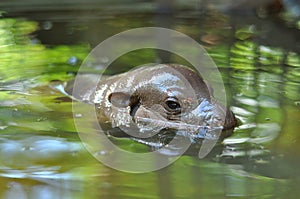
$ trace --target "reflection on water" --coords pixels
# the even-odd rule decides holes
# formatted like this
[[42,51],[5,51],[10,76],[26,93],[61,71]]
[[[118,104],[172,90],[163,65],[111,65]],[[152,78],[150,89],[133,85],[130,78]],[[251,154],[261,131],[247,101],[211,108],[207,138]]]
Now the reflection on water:
[[[300,82],[299,29],[297,25],[297,13],[280,11],[280,15],[267,14],[271,9],[253,4],[247,6],[257,8],[258,16],[244,13],[237,18],[239,4],[231,11],[227,5],[215,4],[213,11],[203,10],[200,3],[195,11],[187,2],[184,7],[191,10],[175,13],[160,9],[156,15],[145,5],[151,5],[145,1],[139,8],[142,11],[132,14],[123,7],[123,15],[104,12],[82,12],[83,19],[71,12],[67,15],[57,12],[43,14],[41,19],[35,11],[25,13],[31,20],[8,18],[0,19],[0,139],[0,193],[3,198],[161,198],[239,197],[292,198],[299,194],[298,187],[300,176],[298,168],[300,164],[299,148],[300,144],[299,126]],[[55,85],[73,78],[81,63],[92,47],[108,37],[121,31],[136,27],[159,25],[169,27],[187,34],[204,46],[217,64],[222,74],[228,94],[228,101],[241,124],[234,130],[234,134],[223,141],[220,152],[202,160],[188,155],[182,157],[172,165],[160,171],[143,174],[129,174],[116,171],[105,167],[88,154],[80,142],[73,123],[71,99],[54,89]],[[143,63],[168,60],[172,62],[184,62],[176,56],[161,54],[157,57],[153,51],[142,50],[123,57],[116,61],[108,72],[123,71]],[[145,150],[144,145],[121,137],[116,142],[129,150]],[[88,72],[97,70],[97,65]]]

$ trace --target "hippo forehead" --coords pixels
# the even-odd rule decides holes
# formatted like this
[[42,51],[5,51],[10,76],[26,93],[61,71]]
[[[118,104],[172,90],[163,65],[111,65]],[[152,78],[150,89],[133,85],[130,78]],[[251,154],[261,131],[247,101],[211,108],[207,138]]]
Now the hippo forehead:
[[151,85],[157,89],[171,97],[184,97],[182,96],[191,97],[195,97],[195,95],[194,90],[186,79],[180,74],[173,74],[165,72],[162,72],[162,73],[155,75],[146,83]]
[[207,86],[200,75],[194,71],[186,67],[179,65],[159,65],[155,67],[150,67],[145,70],[139,70],[140,74],[136,75],[136,79],[139,83],[135,89],[138,89],[147,85],[152,86],[159,90],[163,93],[167,93],[170,96],[180,97],[180,96],[188,98],[194,98],[199,100],[204,98],[210,100],[210,95]]

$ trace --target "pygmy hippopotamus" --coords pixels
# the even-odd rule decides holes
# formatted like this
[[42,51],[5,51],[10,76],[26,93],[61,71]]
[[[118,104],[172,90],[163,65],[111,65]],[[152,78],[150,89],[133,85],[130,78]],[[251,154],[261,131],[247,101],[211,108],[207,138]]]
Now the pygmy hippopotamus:
[[[98,78],[93,78],[89,75],[80,75],[77,79],[77,89],[72,95],[76,98],[87,103],[94,104],[99,122],[103,124],[109,123],[114,127],[118,127],[126,131],[132,127],[140,133],[145,133],[153,131],[157,132],[163,129],[171,129],[181,131],[187,131],[189,135],[196,137],[201,134],[199,129],[204,128],[208,129],[212,128],[231,129],[237,125],[237,120],[230,110],[216,101],[209,86],[197,72],[185,66],[174,64],[159,64],[139,67],[128,72],[108,77],[102,77],[98,83]],[[66,88],[67,93],[72,93],[72,83],[69,83]],[[97,84],[96,88],[90,87]]]

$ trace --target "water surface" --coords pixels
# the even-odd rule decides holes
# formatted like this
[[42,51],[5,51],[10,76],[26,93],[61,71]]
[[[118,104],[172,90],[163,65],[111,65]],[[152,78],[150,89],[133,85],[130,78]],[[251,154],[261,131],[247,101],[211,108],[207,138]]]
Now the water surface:
[[[295,198],[299,194],[300,136],[298,132],[300,125],[300,80],[299,31],[295,21],[291,22],[290,18],[270,15],[248,14],[244,12],[224,12],[225,8],[209,10],[196,9],[188,5],[182,6],[175,15],[157,14],[149,2],[145,2],[137,9],[131,9],[121,4],[110,12],[108,6],[101,9],[101,5],[96,9],[72,7],[59,8],[54,6],[45,14],[37,9],[11,9],[0,21],[0,172],[0,191],[2,198],[223,198],[227,197],[264,198]],[[108,37],[128,29],[146,26],[155,26],[168,27],[187,34],[203,45],[218,66],[226,86],[228,102],[240,122],[232,135],[219,144],[217,152],[204,159],[189,155],[183,156],[172,165],[156,172],[141,174],[132,174],[120,172],[109,168],[96,161],[83,147],[73,123],[72,102],[70,98],[57,90],[55,86],[74,78],[81,63],[93,47]],[[158,54],[150,49],[132,52],[116,60],[106,73],[111,74],[126,71],[135,66],[150,62],[165,61],[186,63],[178,57],[164,53]],[[147,151],[147,146],[125,138],[120,138],[115,141],[127,149],[133,151]],[[102,71],[95,66],[89,72],[97,72]]]

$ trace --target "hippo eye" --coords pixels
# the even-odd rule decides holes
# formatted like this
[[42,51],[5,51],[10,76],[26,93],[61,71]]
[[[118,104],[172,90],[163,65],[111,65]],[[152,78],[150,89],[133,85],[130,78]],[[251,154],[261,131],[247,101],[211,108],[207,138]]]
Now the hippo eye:
[[168,108],[173,111],[180,111],[181,107],[179,103],[178,103],[176,99],[170,98],[165,101],[165,102]]

